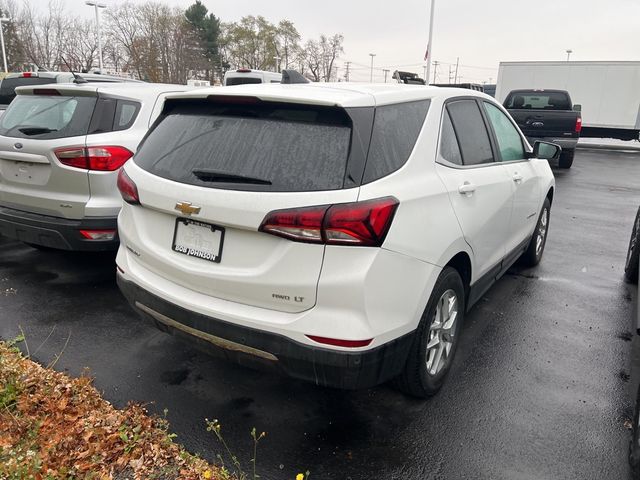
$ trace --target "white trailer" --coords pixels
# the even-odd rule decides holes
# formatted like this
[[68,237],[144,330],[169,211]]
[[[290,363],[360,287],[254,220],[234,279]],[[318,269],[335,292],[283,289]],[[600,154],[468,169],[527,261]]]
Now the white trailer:
[[518,89],[556,89],[568,91],[575,105],[580,105],[583,120],[582,137],[616,138],[624,140],[638,139],[640,131],[640,61],[570,61],[568,62],[501,62],[499,66],[496,94],[497,101],[503,102],[510,91]]

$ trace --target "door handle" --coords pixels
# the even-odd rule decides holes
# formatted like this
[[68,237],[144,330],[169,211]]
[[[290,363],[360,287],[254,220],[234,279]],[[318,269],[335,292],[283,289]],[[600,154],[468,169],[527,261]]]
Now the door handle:
[[520,174],[516,172],[517,173],[514,173],[512,177],[514,182],[517,183],[523,182],[522,181],[524,177]]
[[458,189],[459,193],[465,195],[470,196],[474,193],[476,189],[475,185],[467,181],[465,181],[463,185],[460,185]]

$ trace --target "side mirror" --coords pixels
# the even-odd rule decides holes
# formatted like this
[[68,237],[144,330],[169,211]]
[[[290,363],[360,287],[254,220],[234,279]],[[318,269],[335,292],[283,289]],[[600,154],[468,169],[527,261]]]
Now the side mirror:
[[581,112],[581,104],[574,104],[573,106],[573,110],[577,112]]
[[550,160],[558,160],[562,151],[561,147],[555,144],[541,141],[535,141],[533,148],[533,153],[532,155],[534,158]]

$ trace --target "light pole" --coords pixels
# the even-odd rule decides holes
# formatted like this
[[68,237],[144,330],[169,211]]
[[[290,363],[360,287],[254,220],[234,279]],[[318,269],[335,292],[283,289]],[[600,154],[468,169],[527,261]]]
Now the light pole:
[[370,83],[373,83],[373,72],[374,62],[374,58],[376,55],[375,53],[371,53],[369,54],[371,57],[371,66],[370,79]]
[[4,68],[5,73],[8,73],[7,62],[5,47],[4,37],[3,30],[3,23],[5,22],[9,22],[11,19],[8,17],[4,17],[0,18],[0,41],[2,49]]
[[433,25],[434,25],[435,0],[431,0],[430,18],[429,29],[429,35],[428,40],[427,51],[425,57],[426,64],[427,66],[425,74],[425,84],[428,85],[429,83],[430,70],[432,54]]
[[385,78],[384,82],[387,83],[387,76],[390,71],[389,69],[383,69],[384,74],[384,78]]
[[96,0],[86,0],[85,4],[89,6],[93,6],[95,8],[96,26],[96,32],[98,47],[99,67],[100,73],[103,73],[103,64],[102,47],[100,25],[99,8],[106,8],[106,4],[97,2]]
[[570,59],[570,55],[574,52],[570,49],[568,49],[566,50],[567,56],[567,61],[568,63]]

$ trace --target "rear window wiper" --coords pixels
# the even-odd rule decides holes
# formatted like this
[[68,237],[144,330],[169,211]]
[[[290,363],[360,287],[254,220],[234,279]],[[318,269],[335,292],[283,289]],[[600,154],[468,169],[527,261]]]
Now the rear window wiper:
[[51,129],[46,127],[26,126],[24,127],[18,128],[18,131],[28,136],[49,133],[59,131],[56,129]]
[[201,181],[213,183],[219,182],[220,183],[240,183],[245,184],[268,185],[272,185],[272,182],[268,180],[252,177],[227,173],[211,170],[202,170],[198,169],[191,172]]

